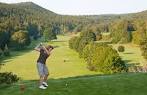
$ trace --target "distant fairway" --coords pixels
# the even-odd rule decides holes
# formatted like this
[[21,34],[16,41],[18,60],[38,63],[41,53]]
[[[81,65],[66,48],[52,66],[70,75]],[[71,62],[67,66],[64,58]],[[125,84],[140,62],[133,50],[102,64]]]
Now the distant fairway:
[[[79,57],[77,53],[73,50],[69,49],[68,45],[68,41],[69,37],[67,36],[58,36],[58,40],[53,41],[49,43],[55,46],[57,46],[52,53],[52,54],[48,60],[47,61],[47,65],[49,68],[50,74],[50,78],[61,78],[66,77],[79,76],[86,75],[97,74],[99,73],[89,71],[86,67],[86,63],[81,59]],[[36,61],[38,57],[39,53],[33,50],[28,51],[26,50],[27,51],[16,52],[12,52],[12,57],[11,57],[8,59],[1,62],[5,64],[0,71],[2,72],[6,71],[8,72],[12,72],[16,74],[24,80],[31,80],[38,79],[38,74],[36,68]]]
[[[125,52],[121,53],[119,53],[122,59],[128,64],[141,65],[145,64],[145,61],[142,55],[141,56],[141,52],[140,47],[132,44],[122,44],[125,48]],[[119,45],[115,44],[117,45],[113,45],[113,46],[117,51],[117,49]]]

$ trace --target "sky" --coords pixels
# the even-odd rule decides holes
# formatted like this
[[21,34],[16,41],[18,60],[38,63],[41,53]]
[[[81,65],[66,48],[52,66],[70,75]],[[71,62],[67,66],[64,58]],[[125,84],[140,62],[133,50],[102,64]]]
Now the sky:
[[147,10],[147,0],[0,0],[0,2],[11,3],[27,2],[30,1],[35,3],[49,10],[59,14],[70,15],[92,15],[109,14],[118,14],[131,13],[138,12],[142,11]]

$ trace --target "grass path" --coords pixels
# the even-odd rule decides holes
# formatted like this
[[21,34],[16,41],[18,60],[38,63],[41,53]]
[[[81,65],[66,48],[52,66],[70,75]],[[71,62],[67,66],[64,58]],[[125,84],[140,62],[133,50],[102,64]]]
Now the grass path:
[[[68,45],[68,41],[69,37],[67,36],[60,36],[57,38],[59,39],[49,43],[55,46],[57,46],[52,53],[52,54],[48,60],[47,61],[47,65],[49,68],[50,74],[50,78],[60,78],[69,77],[78,76],[87,75],[96,74],[96,72],[92,72],[87,69],[86,67],[86,63],[81,59],[79,59],[78,54],[74,51],[70,49],[69,49]],[[24,80],[33,80],[38,79],[38,74],[36,68],[36,61],[38,57],[39,53],[33,50],[31,51],[26,51],[19,53],[21,52],[13,52],[12,55],[16,55],[14,57],[10,57],[10,58],[2,62],[5,64],[0,71],[2,72],[6,71],[8,72],[12,72],[16,74]],[[66,62],[63,61],[65,60]]]

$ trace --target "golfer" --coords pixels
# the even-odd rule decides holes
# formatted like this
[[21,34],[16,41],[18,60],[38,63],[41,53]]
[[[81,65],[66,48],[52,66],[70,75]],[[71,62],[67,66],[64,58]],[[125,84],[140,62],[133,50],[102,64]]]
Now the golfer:
[[38,57],[37,63],[37,67],[40,78],[39,83],[39,88],[42,89],[46,89],[48,85],[47,82],[47,80],[49,73],[48,69],[46,65],[46,61],[47,59],[50,55],[52,50],[53,50],[53,46],[49,45],[45,47],[44,45],[40,44],[36,47],[35,46],[35,50],[39,52],[40,52],[39,59]]

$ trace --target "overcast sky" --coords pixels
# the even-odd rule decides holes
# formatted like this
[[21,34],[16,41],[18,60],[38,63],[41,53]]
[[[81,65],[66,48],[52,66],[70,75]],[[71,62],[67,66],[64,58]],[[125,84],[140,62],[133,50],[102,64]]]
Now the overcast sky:
[[39,5],[56,13],[70,15],[91,15],[108,14],[113,14],[130,13],[137,12],[145,10],[147,10],[147,0],[0,0],[0,2],[10,3],[14,3],[30,1],[35,3]]

